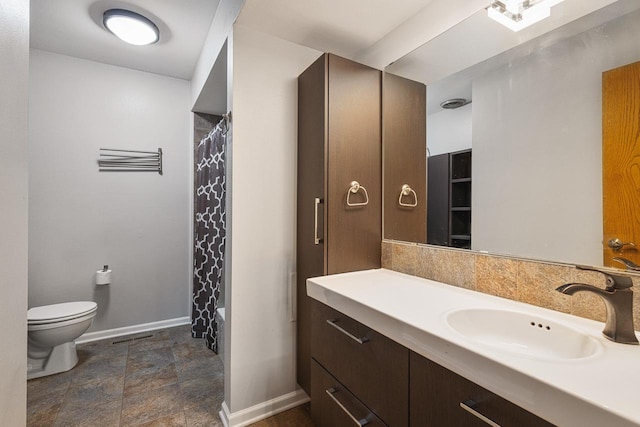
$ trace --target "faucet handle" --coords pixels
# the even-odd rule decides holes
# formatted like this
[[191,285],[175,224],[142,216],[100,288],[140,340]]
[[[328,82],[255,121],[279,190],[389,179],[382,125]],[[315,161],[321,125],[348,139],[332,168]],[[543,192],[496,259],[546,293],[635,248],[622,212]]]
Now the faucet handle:
[[607,290],[612,290],[617,289],[619,290],[631,288],[633,284],[631,277],[621,275],[613,274],[610,272],[598,269],[594,267],[578,265],[574,266],[579,270],[593,271],[601,273],[605,276],[606,282],[606,286]]

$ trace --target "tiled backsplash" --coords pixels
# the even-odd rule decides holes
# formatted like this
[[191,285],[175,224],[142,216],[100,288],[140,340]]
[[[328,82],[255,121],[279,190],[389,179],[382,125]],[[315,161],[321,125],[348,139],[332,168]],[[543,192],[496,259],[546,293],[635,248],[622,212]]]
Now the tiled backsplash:
[[[604,276],[596,272],[580,270],[571,265],[536,261],[475,253],[470,251],[384,240],[382,244],[382,267],[388,269],[461,287],[493,295],[604,322],[606,314],[605,307],[600,297],[590,293],[580,292],[572,296],[564,295],[554,290],[559,286],[571,282],[587,283],[605,288]],[[640,329],[640,277],[634,275],[634,323],[636,330]]]

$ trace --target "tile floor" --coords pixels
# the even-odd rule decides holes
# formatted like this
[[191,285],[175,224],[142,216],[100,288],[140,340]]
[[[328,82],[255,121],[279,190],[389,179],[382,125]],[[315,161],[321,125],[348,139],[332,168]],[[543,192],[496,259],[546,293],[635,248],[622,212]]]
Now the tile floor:
[[[189,325],[131,336],[78,345],[79,364],[73,369],[64,373],[27,381],[27,426],[101,427],[118,426],[180,426],[189,427],[196,426],[217,427],[222,425],[218,415],[223,398],[223,366],[220,358],[205,347],[203,340],[191,338]],[[306,404],[255,424],[256,427],[313,427]]]

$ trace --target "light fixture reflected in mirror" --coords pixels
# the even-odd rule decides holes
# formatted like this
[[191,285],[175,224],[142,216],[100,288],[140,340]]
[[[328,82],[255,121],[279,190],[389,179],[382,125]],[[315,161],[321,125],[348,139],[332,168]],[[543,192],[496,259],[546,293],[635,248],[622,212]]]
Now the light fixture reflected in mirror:
[[487,12],[489,17],[515,32],[534,24],[550,16],[550,8],[564,0],[492,0]]
[[103,17],[103,21],[104,25],[109,31],[122,40],[130,44],[137,45],[147,45],[155,43],[159,40],[159,31],[157,26],[149,19],[137,13],[128,10],[120,9],[111,9],[104,12]]

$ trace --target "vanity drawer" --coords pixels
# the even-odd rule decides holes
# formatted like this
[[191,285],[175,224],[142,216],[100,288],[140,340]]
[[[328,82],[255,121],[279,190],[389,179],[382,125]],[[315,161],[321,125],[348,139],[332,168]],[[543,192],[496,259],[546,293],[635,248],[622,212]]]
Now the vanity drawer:
[[377,427],[387,426],[381,420],[351,393],[337,380],[324,369],[313,359],[311,365],[311,415],[315,425],[319,427],[348,427],[360,424],[364,425],[364,419],[367,426]]
[[410,406],[410,414],[411,426],[455,426],[484,427],[497,425],[503,427],[554,427],[550,423],[455,373],[411,351]]
[[408,426],[408,415],[407,411],[409,387],[408,381],[409,365],[409,351],[404,347],[345,315],[317,301],[313,301],[312,316],[312,344],[311,353],[313,358],[356,396],[382,420],[390,426]]

